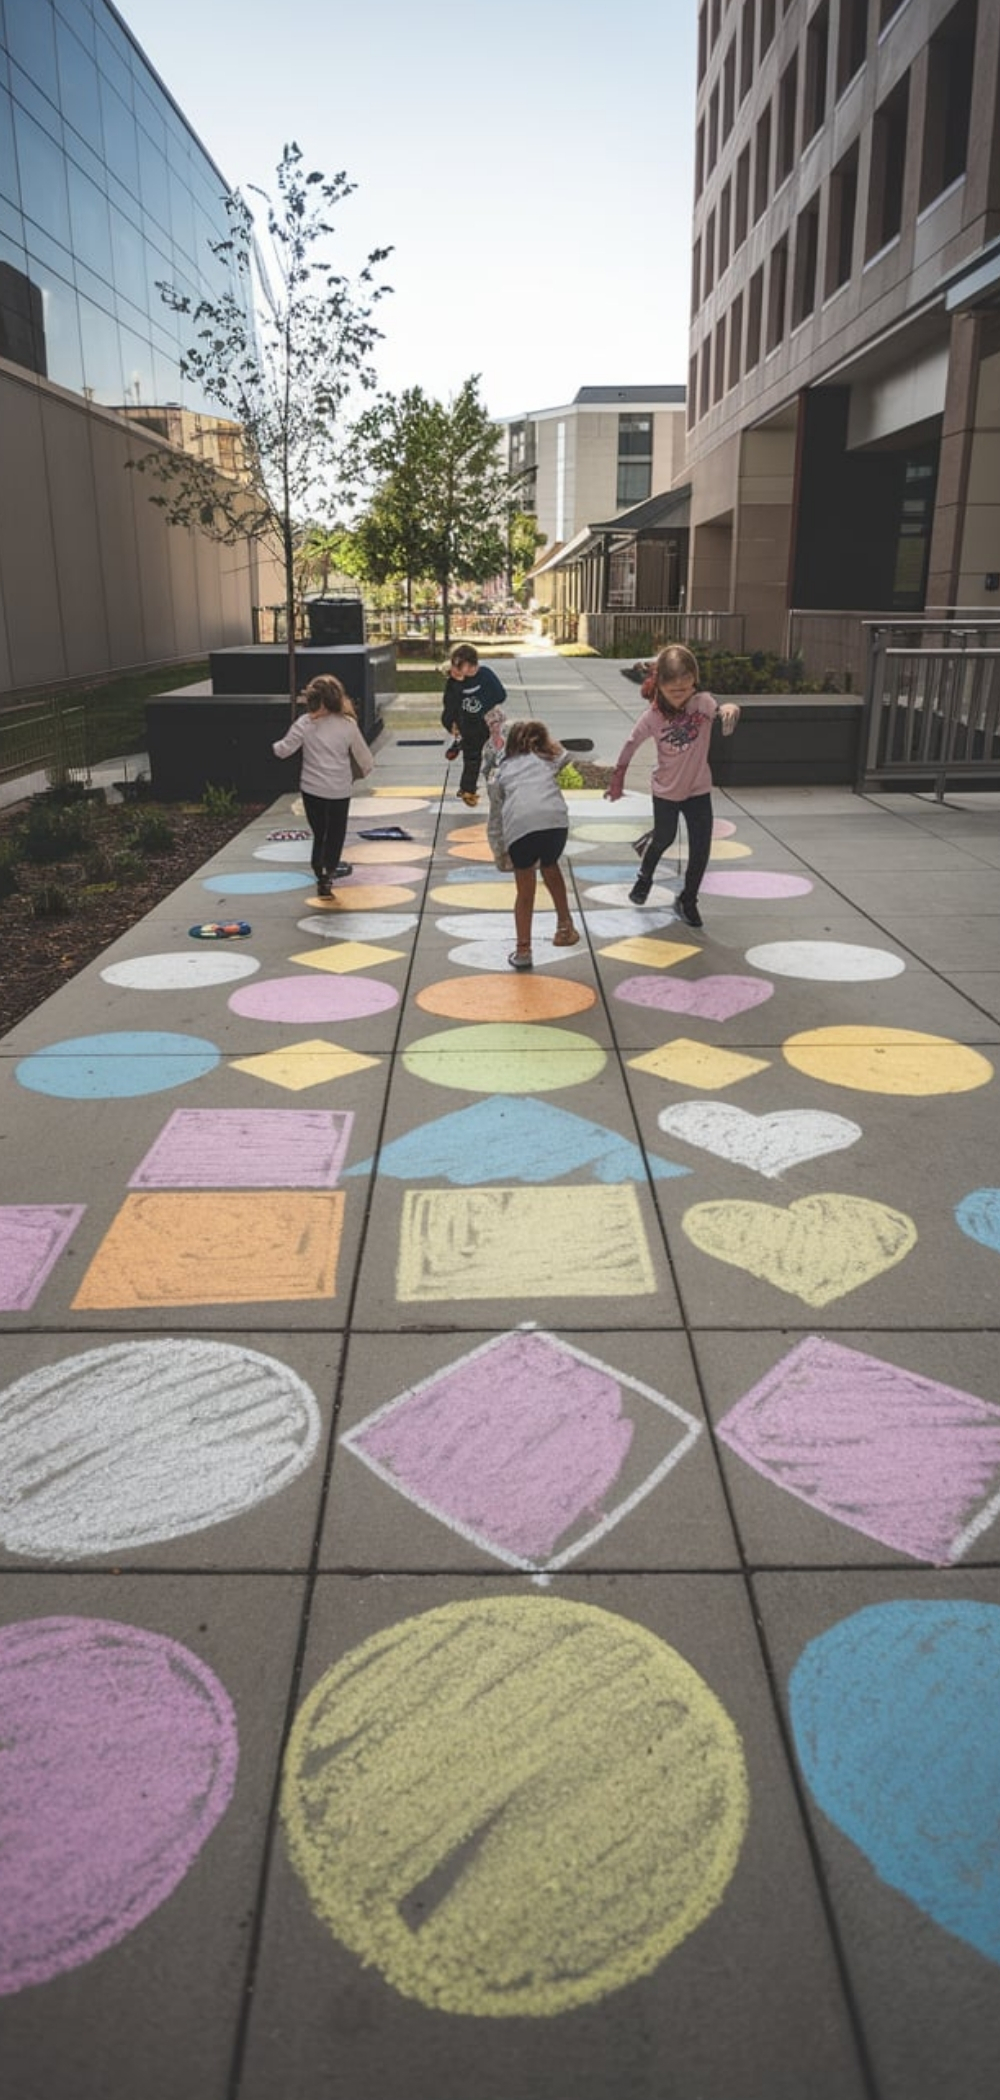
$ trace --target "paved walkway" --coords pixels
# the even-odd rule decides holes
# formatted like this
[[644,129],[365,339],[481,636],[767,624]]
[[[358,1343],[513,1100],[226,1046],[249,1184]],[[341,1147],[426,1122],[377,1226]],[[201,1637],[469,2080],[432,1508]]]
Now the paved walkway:
[[[533,976],[509,973],[511,884],[487,860],[481,817],[443,791],[442,739],[387,733],[370,794],[357,798],[338,910],[315,911],[292,793],[2,1043],[0,1690],[2,2052],[10,2100],[838,2100],[983,2100],[1000,2061],[1000,1114],[1000,803],[798,790],[721,794],[701,936],[672,917],[673,859],[641,913],[626,902],[649,804],[638,765],[626,803],[574,796],[570,865],[583,944],[557,951],[539,930]],[[613,664],[529,656],[501,667],[513,704],[614,757],[639,700]],[[198,944],[192,923],[248,918],[249,940]]]

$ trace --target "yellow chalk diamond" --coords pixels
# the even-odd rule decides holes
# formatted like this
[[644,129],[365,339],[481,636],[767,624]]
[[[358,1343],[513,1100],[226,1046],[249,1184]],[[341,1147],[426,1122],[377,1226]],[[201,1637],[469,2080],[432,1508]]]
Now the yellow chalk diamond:
[[405,951],[398,951],[368,943],[344,941],[319,950],[311,950],[291,956],[290,961],[307,967],[335,973],[348,973],[403,958]]
[[645,967],[666,968],[702,951],[695,945],[661,940],[648,936],[637,936],[624,939],[599,950],[602,956]]
[[264,1081],[291,1091],[302,1091],[319,1084],[326,1083],[377,1065],[382,1060],[360,1054],[322,1039],[313,1039],[249,1058],[234,1060],[234,1067]]
[[701,1088],[709,1091],[724,1088],[767,1068],[770,1061],[721,1050],[693,1039],[678,1037],[646,1054],[628,1061],[634,1069],[651,1072],[657,1077],[683,1085]]

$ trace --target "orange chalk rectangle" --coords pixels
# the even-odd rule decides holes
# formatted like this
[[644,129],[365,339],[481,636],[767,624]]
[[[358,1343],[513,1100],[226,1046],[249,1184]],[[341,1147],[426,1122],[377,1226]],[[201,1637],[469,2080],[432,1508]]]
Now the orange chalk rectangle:
[[334,1297],[346,1201],[343,1191],[312,1192],[263,1190],[250,1192],[163,1192],[130,1194],[114,1219],[84,1277],[72,1305],[78,1310],[124,1310],[166,1306],[287,1302]]

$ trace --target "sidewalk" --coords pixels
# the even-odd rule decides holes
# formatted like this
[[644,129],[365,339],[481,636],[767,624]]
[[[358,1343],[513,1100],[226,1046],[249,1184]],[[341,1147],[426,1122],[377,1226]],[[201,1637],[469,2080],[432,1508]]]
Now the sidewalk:
[[[1000,2058],[1000,1112],[1000,801],[798,789],[721,793],[700,935],[672,916],[676,853],[641,911],[628,905],[650,768],[634,766],[623,802],[574,794],[568,864],[581,946],[550,948],[544,897],[531,976],[510,973],[512,880],[497,874],[438,738],[399,728],[355,802],[337,910],[317,911],[292,790],[203,871],[0,1043],[0,1480],[0,1776],[6,1771],[0,1867],[0,2054],[13,2100],[984,2100]],[[533,655],[500,664],[511,718],[530,711],[610,762],[643,703],[613,663]],[[194,923],[248,919],[250,939],[199,944]]]

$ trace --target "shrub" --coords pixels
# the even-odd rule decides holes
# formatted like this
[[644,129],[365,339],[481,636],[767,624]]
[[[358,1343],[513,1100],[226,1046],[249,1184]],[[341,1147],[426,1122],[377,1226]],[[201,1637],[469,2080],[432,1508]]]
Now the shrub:
[[16,893],[19,888],[16,859],[9,846],[5,845],[0,848],[0,899],[6,898]]
[[110,871],[115,885],[120,886],[141,880],[146,872],[143,859],[127,844],[112,855],[110,865]]
[[39,864],[55,863],[87,847],[91,832],[90,810],[85,803],[60,809],[40,800],[33,800],[23,827],[20,843],[23,858]]
[[30,908],[32,916],[39,919],[59,918],[69,916],[72,910],[72,900],[69,892],[58,883],[47,881],[39,886],[34,892],[30,901]]
[[578,769],[571,763],[567,763],[560,771],[557,777],[559,786],[564,789],[578,789],[584,786],[583,778]]
[[176,842],[175,832],[161,812],[151,811],[141,813],[125,846],[148,857],[171,850]]
[[240,806],[235,788],[229,786],[217,786],[206,782],[202,799],[202,805],[207,815],[213,818],[218,819],[236,815]]

